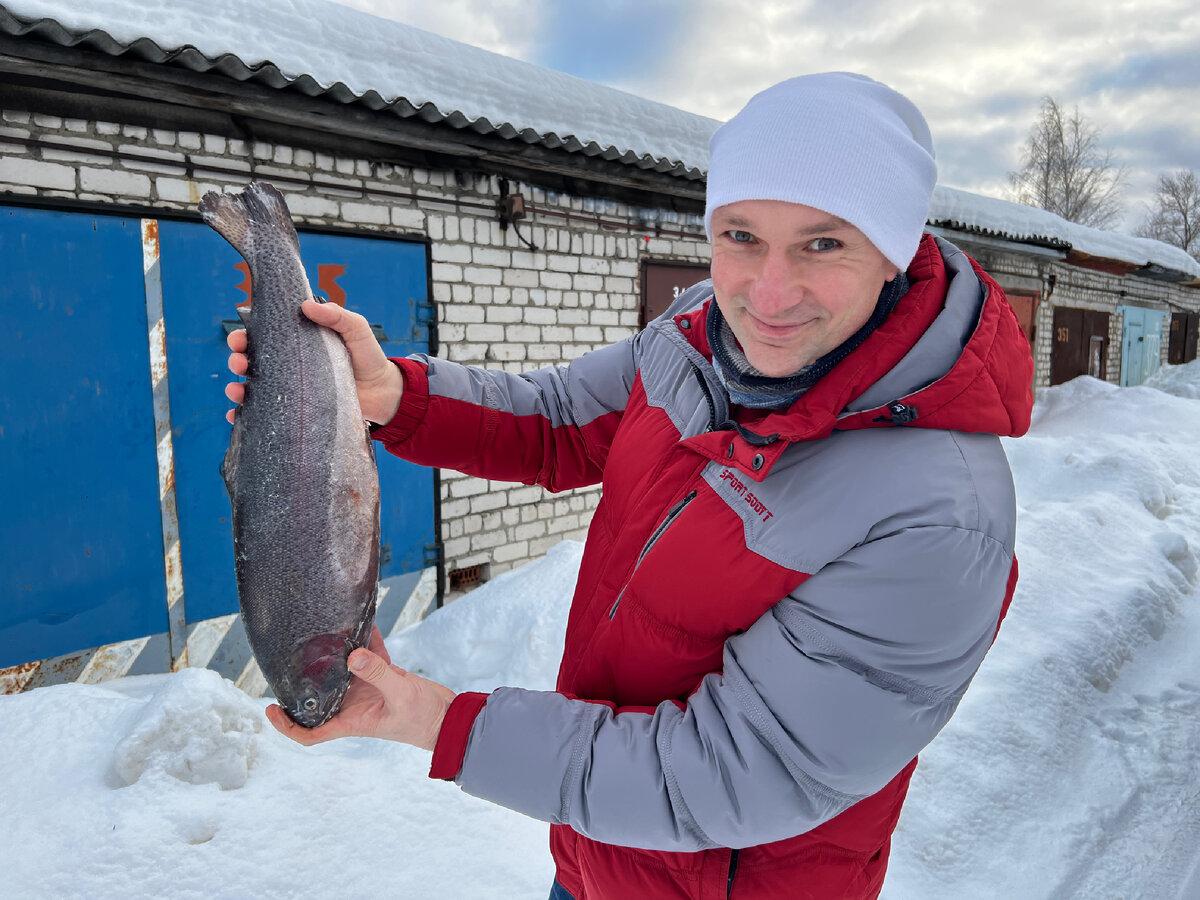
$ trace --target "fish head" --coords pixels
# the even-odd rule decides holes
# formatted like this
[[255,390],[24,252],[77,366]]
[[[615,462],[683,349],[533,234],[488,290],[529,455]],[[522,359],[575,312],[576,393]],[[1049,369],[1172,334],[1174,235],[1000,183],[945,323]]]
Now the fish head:
[[310,728],[323,724],[339,710],[350,680],[346,659],[355,646],[347,634],[316,634],[302,641],[293,652],[288,677],[280,684],[277,698],[281,706],[296,723]]

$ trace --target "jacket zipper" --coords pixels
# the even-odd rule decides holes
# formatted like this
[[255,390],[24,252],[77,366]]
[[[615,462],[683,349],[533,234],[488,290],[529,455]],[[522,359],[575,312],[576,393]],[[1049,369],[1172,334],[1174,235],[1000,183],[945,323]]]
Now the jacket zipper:
[[639,554],[629,578],[617,597],[608,614],[608,619],[613,620],[624,594],[646,555],[674,521],[697,495],[697,491],[693,490],[672,506],[662,523],[656,528]]
[[727,881],[727,900],[731,899],[735,875],[737,871],[740,849],[732,849],[730,858]]

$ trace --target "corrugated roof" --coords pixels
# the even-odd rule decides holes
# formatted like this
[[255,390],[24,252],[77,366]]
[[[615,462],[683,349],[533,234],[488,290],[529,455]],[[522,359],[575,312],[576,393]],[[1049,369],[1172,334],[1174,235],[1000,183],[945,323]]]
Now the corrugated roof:
[[233,79],[393,112],[399,116],[596,157],[692,180],[703,180],[708,138],[719,122],[563,73],[526,63],[323,0],[206,0],[202,3],[143,0],[10,0],[0,5],[0,31],[15,36],[32,36],[66,47],[81,46],[115,56],[128,55],[154,63],[179,65],[197,72],[216,72]]

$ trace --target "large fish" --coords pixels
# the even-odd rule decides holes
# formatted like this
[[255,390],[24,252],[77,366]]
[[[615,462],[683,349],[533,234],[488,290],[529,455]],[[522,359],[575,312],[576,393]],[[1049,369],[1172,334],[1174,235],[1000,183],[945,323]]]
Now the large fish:
[[228,240],[250,265],[252,292],[248,326],[249,381],[221,470],[231,501],[237,583],[243,620],[255,657],[280,706],[298,723],[309,728],[324,723],[339,710],[350,680],[346,662],[350,651],[366,644],[375,614],[379,556],[379,485],[372,445],[359,405],[348,353],[338,335],[309,321],[300,311],[301,301],[313,298],[300,258],[298,239],[282,195],[271,185],[255,181],[239,194],[206,193],[199,207],[204,220]]

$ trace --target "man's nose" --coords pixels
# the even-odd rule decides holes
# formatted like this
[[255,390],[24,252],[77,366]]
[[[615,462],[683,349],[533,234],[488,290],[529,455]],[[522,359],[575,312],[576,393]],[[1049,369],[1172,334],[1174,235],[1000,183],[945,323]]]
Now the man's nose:
[[793,307],[802,299],[802,287],[799,283],[796,272],[784,253],[769,252],[765,257],[751,288],[750,300],[755,314],[767,317],[781,314]]

